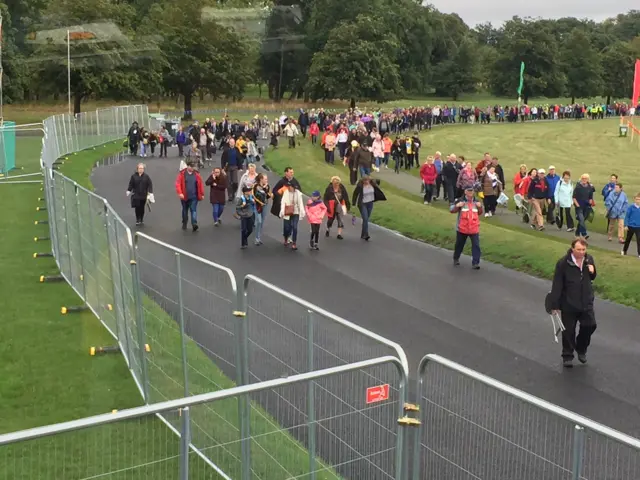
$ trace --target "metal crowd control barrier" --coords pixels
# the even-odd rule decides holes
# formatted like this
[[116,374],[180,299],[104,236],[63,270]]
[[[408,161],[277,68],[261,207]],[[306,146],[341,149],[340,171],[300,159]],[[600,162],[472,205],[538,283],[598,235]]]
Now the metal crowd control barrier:
[[422,360],[418,369],[417,392],[420,409],[421,422],[414,440],[413,480],[448,479],[533,480],[557,478],[570,479],[634,480],[640,478],[640,440],[626,435],[514,388],[437,355],[427,355]]
[[[342,384],[364,390],[368,385],[359,373],[382,367],[394,371],[399,383],[406,382],[403,365],[394,357],[384,357],[245,386],[236,387],[165,402],[0,436],[0,478],[17,480],[38,478],[42,480],[68,478],[177,478],[181,480],[218,478],[234,480],[300,478],[331,480],[344,478],[373,479],[402,478],[402,462],[403,435],[398,434],[395,443],[387,445],[387,450],[378,452],[364,445],[357,452],[342,444],[332,444],[326,437],[325,429],[340,430],[342,421],[359,427],[349,435],[371,438],[378,430],[362,417],[362,412],[369,409],[363,393],[360,403],[352,409],[346,409],[339,403],[320,404],[316,401],[313,388],[335,388]],[[290,398],[299,396],[301,408],[291,405],[273,412],[264,409],[258,404],[274,395]],[[251,435],[245,435],[239,427],[235,407],[241,398],[250,405],[249,420],[253,429]],[[379,408],[379,420],[384,427],[396,428],[396,410],[392,405],[398,399],[390,399],[388,408]],[[193,449],[193,442],[198,433],[188,419],[198,418],[206,430],[208,443],[204,450]],[[155,416],[179,416],[182,420],[177,436],[158,421]],[[208,457],[216,459],[213,472]]]
[[43,122],[45,135],[41,157],[42,166],[52,167],[55,161],[64,156],[89,148],[95,147],[114,140],[123,139],[134,121],[138,121],[142,127],[149,120],[148,109],[146,105],[131,105],[127,106],[114,107],[81,113],[76,115],[62,114],[46,118]]

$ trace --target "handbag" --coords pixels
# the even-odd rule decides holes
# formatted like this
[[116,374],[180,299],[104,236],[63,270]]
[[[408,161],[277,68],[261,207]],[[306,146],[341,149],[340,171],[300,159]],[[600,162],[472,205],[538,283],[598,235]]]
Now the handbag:
[[285,205],[284,210],[284,216],[290,216],[294,215],[295,209],[294,203],[290,205]]

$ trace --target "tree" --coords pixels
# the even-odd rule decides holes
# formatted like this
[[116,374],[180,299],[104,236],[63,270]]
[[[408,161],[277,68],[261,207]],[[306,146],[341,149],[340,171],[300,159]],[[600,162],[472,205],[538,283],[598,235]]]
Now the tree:
[[574,103],[576,97],[583,98],[590,98],[599,94],[602,92],[602,67],[600,55],[593,47],[587,35],[580,29],[576,28],[569,35],[565,41],[562,52],[562,57],[567,78],[567,89],[572,98],[572,103]]
[[[131,32],[129,22],[133,11],[126,6],[118,6],[103,0],[84,0],[80,2],[73,0],[55,0],[48,5],[45,17],[48,21],[48,30],[45,25],[26,38],[35,46],[34,54],[29,59],[37,70],[36,87],[40,92],[54,94],[67,93],[67,30],[71,31],[70,37],[71,49],[71,92],[73,99],[73,113],[80,113],[82,100],[91,96],[106,96],[110,98],[134,98],[143,92],[135,70],[145,66],[144,52],[133,44],[129,36]],[[112,22],[102,22],[104,18],[112,19]]]
[[478,47],[472,38],[464,38],[459,45],[454,47],[450,57],[435,67],[435,73],[433,81],[436,91],[436,95],[441,96],[449,96],[455,101],[459,99],[460,94],[467,92],[471,92],[475,90],[479,81]]
[[399,70],[395,60],[398,49],[398,42],[381,19],[360,14],[353,23],[348,24],[344,22],[332,29],[328,40],[324,49],[313,56],[307,86],[313,100],[331,98],[352,99],[367,99],[381,101],[390,100],[402,92]]
[[602,52],[603,80],[603,89],[602,93],[607,96],[607,104],[610,104],[612,95],[616,99],[625,99],[629,97],[632,91],[635,59],[634,51],[628,42],[618,41],[610,46]]
[[566,80],[558,54],[559,47],[555,37],[537,21],[525,20],[516,17],[505,23],[502,36],[497,46],[498,56],[491,73],[490,84],[491,89],[494,94],[516,98],[519,81],[520,64],[523,60],[526,65],[523,96],[526,103],[531,96],[559,97],[564,93]]
[[162,68],[163,87],[166,92],[184,96],[184,119],[192,119],[192,98],[197,91],[204,90],[215,98],[227,97],[240,98],[244,90],[246,80],[250,75],[247,53],[243,40],[233,31],[199,15],[194,16],[192,12],[199,12],[203,4],[197,0],[184,0],[178,10],[173,2],[156,4],[151,8],[143,31],[151,38],[155,32],[162,32],[162,36],[158,41],[164,60]]

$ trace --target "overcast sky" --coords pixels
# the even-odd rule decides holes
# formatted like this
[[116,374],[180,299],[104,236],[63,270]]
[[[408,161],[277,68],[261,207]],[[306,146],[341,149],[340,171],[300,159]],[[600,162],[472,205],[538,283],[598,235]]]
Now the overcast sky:
[[589,18],[598,20],[624,13],[633,8],[640,9],[640,0],[635,0],[427,0],[423,3],[429,3],[435,6],[438,10],[448,13],[457,13],[468,24],[472,26],[489,20],[496,25],[516,15],[523,17],[529,16],[533,17],[554,18],[566,17]]

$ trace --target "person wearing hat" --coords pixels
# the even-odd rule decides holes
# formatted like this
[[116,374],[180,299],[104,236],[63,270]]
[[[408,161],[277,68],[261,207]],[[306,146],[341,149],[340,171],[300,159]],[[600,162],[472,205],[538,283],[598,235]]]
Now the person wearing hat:
[[236,212],[241,221],[241,248],[245,250],[248,246],[248,239],[253,231],[255,216],[255,201],[252,193],[252,189],[250,186],[246,185],[242,187],[242,195],[236,199]]
[[548,187],[547,210],[547,222],[552,225],[556,223],[555,216],[556,205],[555,202],[555,193],[557,185],[561,181],[561,177],[556,173],[556,169],[554,165],[550,165],[546,177]]
[[460,265],[459,260],[465,245],[468,237],[471,241],[472,247],[472,268],[478,271],[481,254],[479,234],[480,224],[480,217],[483,213],[483,205],[474,196],[474,190],[473,186],[466,186],[464,189],[464,196],[456,203],[451,203],[450,210],[451,213],[457,214],[456,233],[456,241],[454,249],[453,258],[454,267]]
[[359,148],[359,143],[355,140],[353,140],[346,151],[343,164],[348,167],[349,171],[349,179],[351,185],[356,185],[358,178],[358,166],[356,162],[355,153]]
[[194,162],[189,162],[184,170],[178,173],[175,184],[176,192],[181,202],[182,208],[182,229],[186,231],[189,211],[190,213],[193,233],[198,230],[197,215],[197,208],[198,202],[204,199],[204,184],[198,171],[194,170]]

